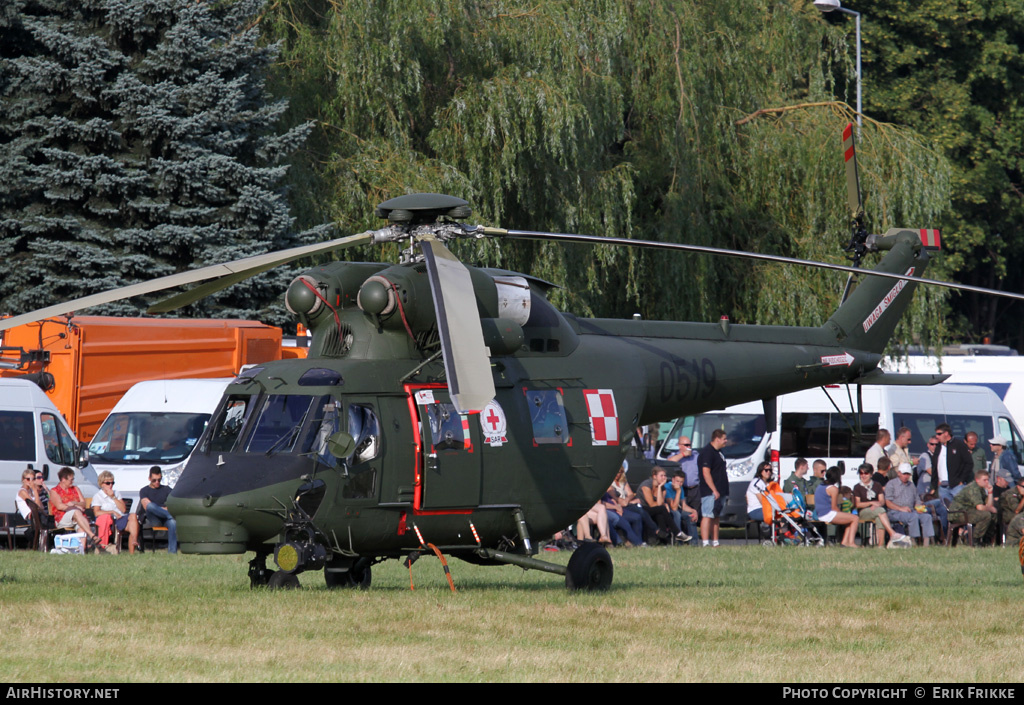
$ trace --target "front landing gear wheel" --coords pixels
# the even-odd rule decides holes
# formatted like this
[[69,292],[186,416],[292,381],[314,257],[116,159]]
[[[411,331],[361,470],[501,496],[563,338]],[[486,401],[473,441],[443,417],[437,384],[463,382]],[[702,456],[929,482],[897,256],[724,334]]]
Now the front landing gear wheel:
[[568,563],[566,577],[566,587],[570,590],[603,591],[609,588],[613,579],[613,567],[611,558],[606,549],[596,543],[582,543],[573,553]]
[[328,588],[357,588],[365,590],[371,586],[371,560],[366,558],[359,558],[349,570],[343,572],[324,570],[325,581]]
[[266,585],[267,589],[295,589],[301,587],[298,577],[294,574],[283,571],[277,571],[271,575]]
[[254,558],[249,562],[248,576],[250,580],[250,588],[266,587],[274,571],[267,568],[266,563],[267,553],[261,553]]

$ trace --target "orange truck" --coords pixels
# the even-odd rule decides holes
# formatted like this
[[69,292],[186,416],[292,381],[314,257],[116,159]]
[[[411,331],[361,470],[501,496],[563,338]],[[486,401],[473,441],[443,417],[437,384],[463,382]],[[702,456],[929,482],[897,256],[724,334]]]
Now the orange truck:
[[75,316],[50,319],[13,328],[3,333],[0,343],[0,377],[28,377],[42,387],[80,440],[90,440],[113,407],[129,388],[140,381],[165,379],[229,377],[235,375],[243,365],[259,363],[303,354],[303,349],[283,351],[281,329],[251,320],[126,318],[99,316]]

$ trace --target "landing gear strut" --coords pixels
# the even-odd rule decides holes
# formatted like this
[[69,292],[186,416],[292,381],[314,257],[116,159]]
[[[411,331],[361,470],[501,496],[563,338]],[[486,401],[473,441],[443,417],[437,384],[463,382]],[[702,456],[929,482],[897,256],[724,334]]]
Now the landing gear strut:
[[527,556],[483,548],[476,550],[476,555],[488,561],[516,565],[525,569],[534,569],[565,576],[568,590],[600,591],[607,590],[611,585],[613,578],[613,567],[611,558],[608,553],[599,543],[582,543],[572,555],[567,566],[549,563]]
[[271,551],[267,550],[262,552],[257,552],[256,556],[249,562],[248,576],[250,580],[250,587],[254,588],[267,586],[271,577],[276,573],[266,567],[266,560]]

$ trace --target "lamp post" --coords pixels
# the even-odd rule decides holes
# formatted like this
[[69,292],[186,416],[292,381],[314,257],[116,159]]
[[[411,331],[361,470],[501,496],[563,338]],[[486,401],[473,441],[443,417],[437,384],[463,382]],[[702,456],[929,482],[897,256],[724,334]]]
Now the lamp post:
[[858,129],[862,124],[862,84],[861,61],[861,32],[860,25],[861,13],[842,7],[840,0],[814,0],[814,6],[820,11],[824,13],[828,13],[836,11],[853,16],[855,20],[856,44],[856,69],[857,83],[856,108]]

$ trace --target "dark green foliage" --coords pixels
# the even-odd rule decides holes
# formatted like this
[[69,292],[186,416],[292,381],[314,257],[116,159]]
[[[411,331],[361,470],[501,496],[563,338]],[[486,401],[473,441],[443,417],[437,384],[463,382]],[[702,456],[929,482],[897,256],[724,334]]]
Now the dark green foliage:
[[[832,27],[806,3],[762,0],[741,3],[580,1],[501,2],[413,0],[399,4],[361,0],[278,0],[263,21],[269,34],[285,42],[275,81],[291,98],[295,120],[318,119],[309,154],[292,176],[305,187],[298,211],[305,222],[333,219],[347,232],[375,226],[374,204],[412,190],[447,192],[470,200],[480,221],[505,227],[681,241],[841,262],[848,232],[840,132],[852,113],[834,98],[833,75],[849,71],[842,27]],[[819,325],[836,306],[845,276],[693,255],[669,256],[618,249],[489,241],[457,247],[465,259],[527,271],[565,286],[554,298],[569,310],[597,315],[706,320],[729,314],[734,321]],[[870,222],[876,232],[892,226],[929,227],[949,201],[946,163],[907,130],[868,123],[860,153]],[[941,292],[920,293],[902,337],[942,334]],[[754,110],[816,103],[736,124]],[[376,250],[351,255],[360,258],[380,258]]]
[[[5,264],[0,282],[0,310],[13,313],[187,269],[290,246],[297,242],[280,183],[287,169],[281,162],[304,140],[309,128],[302,124],[280,135],[275,128],[287,104],[270,100],[263,82],[277,48],[260,46],[254,21],[264,2],[252,0],[215,4],[185,0],[17,0],[0,13],[3,53],[0,65],[0,256]],[[288,318],[276,303],[288,275],[281,272],[262,276],[194,306],[193,314],[257,318],[282,324]],[[136,304],[122,301],[89,312],[139,314]]]
[[[941,223],[954,268],[965,283],[1014,291],[1024,290],[1024,148],[1024,53],[1024,11],[1019,3],[1002,0],[894,0],[865,7],[864,38],[865,111],[874,117],[909,125],[941,150],[952,164],[952,208]],[[962,316],[957,330],[970,340],[992,335],[995,342],[1024,347],[1024,325],[1019,303],[967,293],[954,299],[954,309]]]

